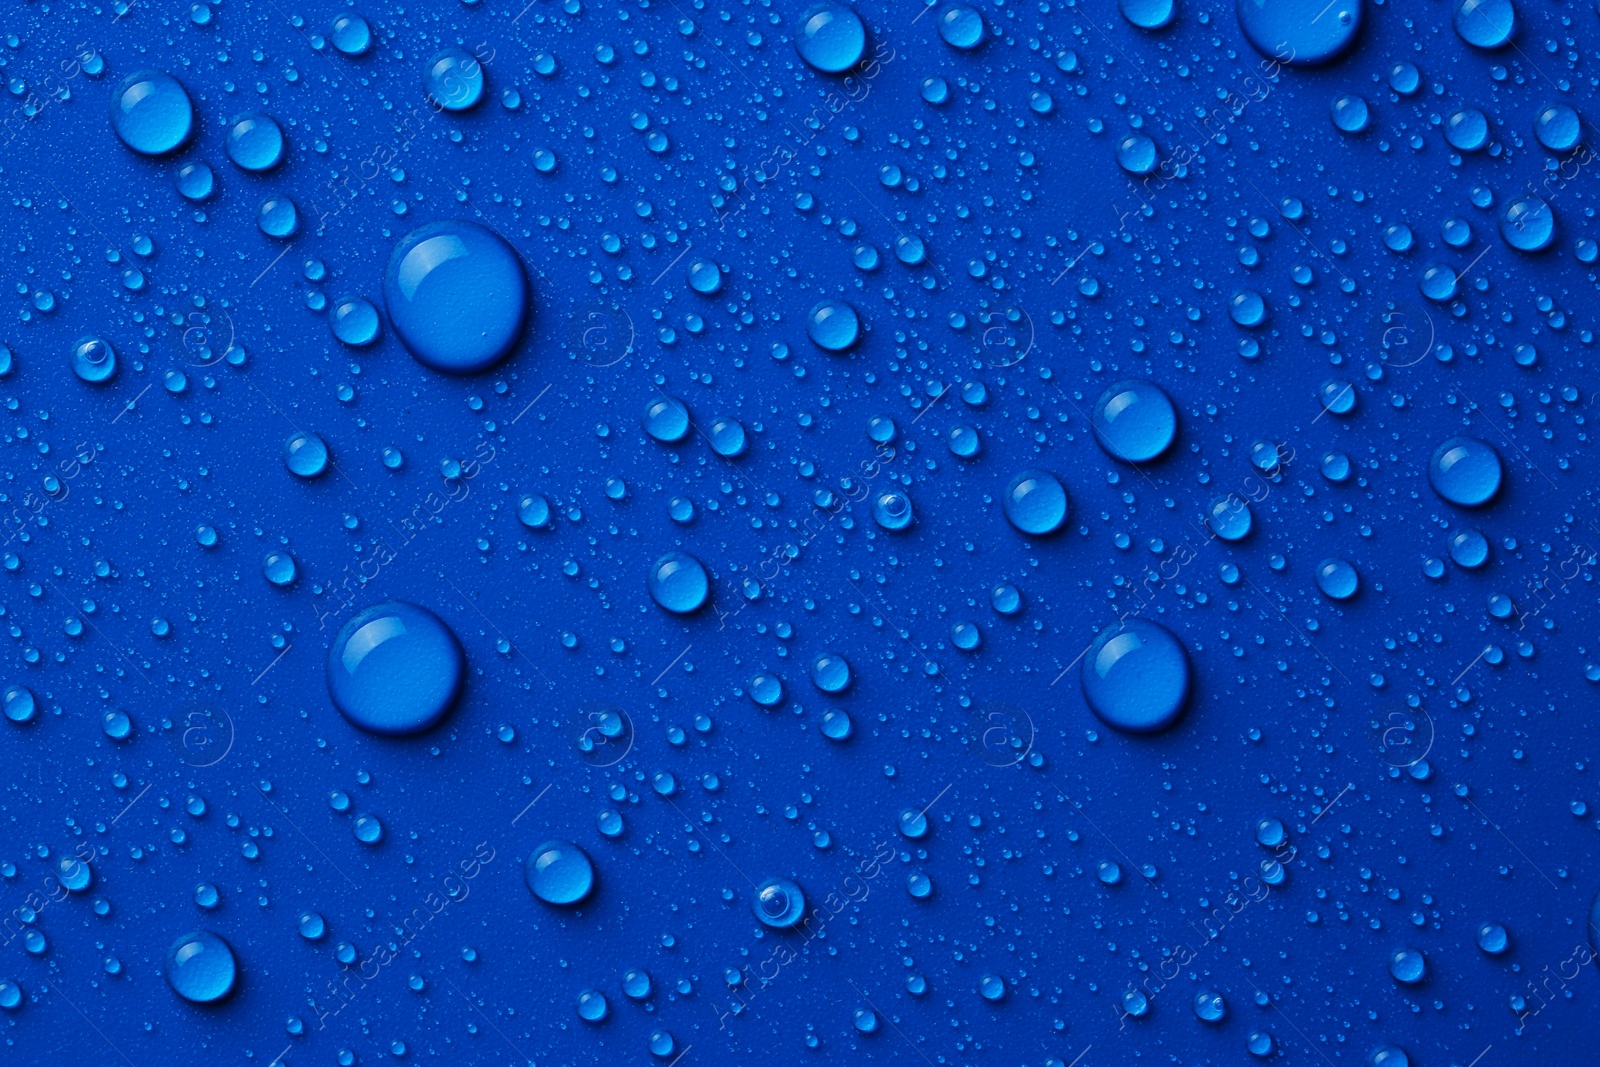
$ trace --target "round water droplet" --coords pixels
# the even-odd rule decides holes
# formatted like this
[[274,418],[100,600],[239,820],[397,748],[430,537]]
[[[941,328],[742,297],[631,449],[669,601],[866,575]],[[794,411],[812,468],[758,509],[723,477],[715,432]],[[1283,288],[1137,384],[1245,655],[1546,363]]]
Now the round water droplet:
[[1174,0],[1119,0],[1119,9],[1124,18],[1135,27],[1147,30],[1159,29],[1170,24],[1175,16],[1176,6]]
[[1060,530],[1069,514],[1069,499],[1066,489],[1055,475],[1046,471],[1031,469],[1021,472],[1012,478],[1002,499],[1004,513],[1011,525],[1022,533],[1038,536],[1050,534]]
[[207,931],[196,931],[182,936],[172,943],[166,955],[165,976],[171,988],[183,998],[194,1003],[212,1003],[225,997],[233,990],[237,976],[237,963],[231,947],[219,936]]
[[74,374],[83,381],[93,384],[106,382],[115,375],[117,368],[117,357],[112,345],[101,337],[87,336],[78,340],[70,354],[70,361]]
[[0,706],[3,706],[4,716],[11,722],[20,724],[32,721],[36,717],[38,705],[34,694],[24,686],[14,685],[6,688],[0,698]]
[[1253,48],[1265,58],[1290,66],[1312,66],[1328,62],[1343,54],[1354,42],[1362,26],[1364,9],[1362,0],[1337,0],[1330,6],[1322,0],[1236,0],[1236,15],[1242,32]]
[[370,344],[377,339],[380,328],[380,318],[377,310],[371,302],[361,297],[353,297],[338,301],[334,306],[330,318],[331,329],[337,339],[347,345],[358,347]]
[[1449,553],[1452,560],[1459,566],[1470,569],[1480,567],[1487,561],[1489,553],[1489,544],[1485,534],[1473,528],[1465,528],[1455,532],[1449,539]]
[[1340,559],[1331,558],[1323,561],[1316,566],[1314,573],[1316,584],[1323,594],[1334,600],[1346,600],[1353,596],[1359,589],[1359,575],[1355,567],[1348,562]]
[[849,714],[840,709],[830,709],[822,715],[820,729],[824,736],[833,741],[845,741],[853,734],[853,724]]
[[806,904],[803,892],[797,884],[790,880],[782,878],[769,878],[757,887],[752,906],[757,919],[764,925],[777,929],[784,929],[794,926],[804,913]]
[[357,56],[365,54],[371,48],[372,36],[370,26],[364,17],[352,13],[338,15],[332,22],[329,36],[335,48],[341,53],[348,56]]
[[239,116],[230,124],[225,139],[225,148],[228,156],[239,167],[250,172],[264,172],[278,165],[284,157],[285,139],[281,127],[273,118],[262,114],[252,113]]
[[1429,462],[1428,480],[1435,493],[1448,502],[1465,507],[1479,507],[1490,501],[1499,490],[1503,475],[1500,457],[1493,447],[1480,439],[1464,436],[1455,436],[1443,441],[1435,450]]
[[1253,515],[1248,503],[1245,499],[1235,494],[1230,494],[1213,500],[1206,517],[1207,526],[1220,538],[1227,541],[1239,541],[1248,535],[1253,525]]
[[659,558],[651,567],[647,583],[650,596],[660,607],[677,614],[686,614],[697,610],[705,604],[709,596],[709,577],[703,565],[694,557],[682,552],[670,552]]
[[830,352],[843,352],[854,346],[860,337],[861,325],[859,315],[850,304],[836,300],[825,300],[815,305],[808,314],[806,325],[808,336],[819,347]]
[[1444,134],[1447,141],[1452,147],[1464,152],[1475,152],[1485,148],[1489,138],[1489,122],[1483,112],[1475,108],[1468,107],[1455,110],[1447,117],[1444,128]]
[[1346,133],[1359,133],[1366,129],[1370,121],[1370,111],[1367,103],[1362,97],[1352,94],[1338,96],[1334,101],[1331,110],[1332,121],[1339,130]]
[[175,185],[181,195],[192,201],[203,201],[211,196],[215,187],[214,171],[204,161],[193,161],[180,166],[175,175]]
[[1117,164],[1128,173],[1136,175],[1150,174],[1157,166],[1159,153],[1155,142],[1145,134],[1134,132],[1123,137],[1116,145],[1115,154]]
[[1222,1021],[1226,1014],[1226,1008],[1223,996],[1214,990],[1202,990],[1196,994],[1193,1004],[1194,1013],[1199,1020],[1210,1023],[1217,1023]]
[[538,494],[528,494],[520,499],[517,512],[518,520],[528,529],[543,529],[548,526],[551,518],[551,508],[546,498]]
[[1508,201],[1501,214],[1500,223],[1501,234],[1507,243],[1519,251],[1532,252],[1543,250],[1551,244],[1554,234],[1554,213],[1546,202],[1535,196],[1521,196]]
[[293,585],[298,576],[298,567],[292,555],[285,551],[271,551],[263,559],[263,575],[272,585],[283,588]]
[[1420,983],[1426,976],[1426,960],[1421,952],[1411,948],[1402,948],[1395,951],[1389,959],[1389,970],[1393,978],[1400,983],[1410,985]]
[[729,417],[718,417],[711,422],[708,433],[712,449],[723,457],[734,458],[743,454],[746,448],[747,436],[744,426],[736,419]]
[[1263,297],[1253,290],[1239,290],[1234,293],[1229,302],[1229,313],[1234,322],[1248,328],[1255,328],[1264,322],[1266,315],[1266,306]]
[[722,273],[717,264],[709,260],[698,258],[692,261],[688,269],[688,283],[694,291],[703,295],[712,295],[721,290],[724,281]]
[[1498,955],[1504,953],[1509,945],[1509,936],[1507,930],[1501,923],[1492,921],[1482,925],[1478,930],[1476,938],[1479,948],[1488,955]]
[[1167,728],[1182,714],[1190,693],[1191,669],[1186,651],[1177,637],[1160,624],[1133,617],[1102,631],[1085,654],[1080,676],[1084,697],[1091,710],[1107,725],[1126,732],[1149,733]]
[[1169,397],[1159,386],[1144,380],[1126,380],[1114,384],[1101,395],[1091,414],[1092,429],[1102,449],[1115,459],[1133,463],[1147,462],[1161,456],[1174,441],[1177,424],[1176,413]]
[[125,145],[141,154],[155,156],[174,151],[186,142],[193,129],[193,107],[188,93],[176,79],[164,72],[145,70],[128,75],[112,95],[111,121],[114,132]]
[[305,912],[298,918],[297,927],[300,936],[309,941],[319,941],[326,933],[326,924],[322,916],[314,912]]
[[365,731],[392,736],[414,734],[433,727],[450,709],[463,687],[466,669],[465,655],[454,633],[442,620],[426,609],[402,602],[388,602],[368,607],[346,622],[332,642],[327,665],[327,685],[334,704],[349,722]]
[[644,430],[655,440],[665,443],[673,443],[683,440],[691,428],[691,418],[687,407],[682,401],[672,397],[662,396],[649,403],[645,410],[642,422]]
[[992,1002],[1000,1001],[1005,997],[1006,989],[1004,981],[998,976],[991,974],[984,974],[979,978],[978,990],[983,999]]
[[313,433],[297,432],[286,441],[284,448],[284,461],[287,468],[296,476],[307,479],[317,477],[326,471],[330,464],[329,449],[321,437]]
[[855,67],[863,57],[867,38],[864,24],[857,14],[843,4],[828,2],[811,7],[802,17],[796,36],[796,49],[803,60],[815,70],[827,73],[840,73]]
[[384,298],[392,326],[412,356],[435,371],[467,375],[491,367],[511,352],[520,337],[530,312],[531,294],[525,267],[515,251],[493,232],[468,221],[446,221],[429,224],[412,231],[395,246],[384,277]]
[[754,676],[749,683],[749,692],[752,700],[760,706],[770,708],[780,703],[784,695],[783,685],[780,679],[769,673],[761,673]]
[[530,854],[525,865],[525,881],[535,896],[549,904],[561,906],[571,906],[580,903],[592,890],[595,880],[593,864],[585,852],[575,844],[563,841],[550,841],[541,845]]
[[1453,13],[1453,25],[1458,36],[1468,44],[1479,49],[1490,50],[1501,48],[1510,42],[1515,33],[1517,24],[1516,12],[1511,0],[1459,0]]
[[424,88],[428,95],[440,108],[450,111],[463,111],[471,108],[481,100],[484,90],[484,72],[482,64],[472,55],[459,48],[450,48],[437,53],[429,62],[424,79]]
[[603,1021],[609,1013],[609,1005],[603,993],[593,990],[585,990],[579,994],[576,1004],[576,1011],[580,1018],[587,1022],[596,1023]]
[[1545,104],[1539,111],[1534,122],[1534,133],[1540,144],[1553,151],[1564,152],[1576,147],[1581,135],[1581,121],[1577,112],[1568,105],[1560,103]]
[[269,196],[262,201],[258,209],[257,219],[258,227],[264,235],[278,239],[286,239],[293,236],[298,230],[298,211],[292,200],[285,196]]
[[810,671],[811,680],[819,690],[829,693],[839,693],[848,688],[852,678],[850,666],[842,655],[832,652],[823,652],[813,660]]
[[965,51],[974,49],[983,43],[987,35],[987,29],[982,16],[977,10],[964,4],[956,3],[945,9],[938,18],[938,32],[945,42],[956,49]]
[[872,511],[873,520],[882,528],[891,531],[899,531],[908,528],[914,520],[914,511],[909,496],[898,490],[891,490],[880,494],[873,500]]

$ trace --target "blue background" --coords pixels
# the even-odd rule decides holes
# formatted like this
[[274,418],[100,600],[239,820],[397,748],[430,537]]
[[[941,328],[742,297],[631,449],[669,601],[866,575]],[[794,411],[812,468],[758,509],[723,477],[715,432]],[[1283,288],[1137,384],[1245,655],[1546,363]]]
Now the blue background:
[[[1586,1061],[1600,1034],[1591,967],[1524,1021],[1507,1005],[1573,956],[1600,876],[1590,804],[1597,615],[1588,546],[1600,545],[1590,431],[1596,273],[1573,252],[1593,232],[1594,173],[1576,163],[1551,192],[1556,244],[1530,257],[1500,239],[1498,208],[1548,173],[1532,118],[1551,99],[1594,114],[1597,13],[1586,4],[1525,5],[1514,49],[1474,53],[1451,31],[1446,3],[1371,3],[1355,50],[1329,67],[1267,74],[1228,6],[1184,1],[1170,30],[1137,31],[1107,2],[984,5],[991,39],[961,54],[917,3],[860,4],[881,61],[847,93],[795,57],[796,4],[372,4],[373,53],[350,60],[322,40],[338,6],[227,2],[203,28],[179,5],[139,0],[130,9],[35,3],[7,15],[6,108],[44,98],[4,147],[0,243],[8,253],[5,506],[25,509],[4,550],[5,682],[37,694],[39,721],[0,729],[0,898],[9,921],[0,966],[26,1000],[0,1017],[13,1063],[385,1062],[649,1063],[648,1035],[669,1030],[685,1062],[1240,1063],[1259,1030],[1293,1063],[1357,1063],[1388,1042],[1422,1065]],[[342,347],[307,295],[379,297],[388,250],[413,227],[446,217],[476,221],[505,235],[529,266],[537,313],[517,353],[490,373],[454,380],[423,369],[388,330],[368,349]],[[360,735],[329,704],[322,672],[337,621],[387,598],[427,605],[459,634],[471,668],[466,694],[445,725],[407,741]],[[1164,623],[1188,647],[1197,677],[1186,718],[1153,739],[1108,731],[1083,704],[1076,662],[1097,631],[1130,611]],[[734,1017],[725,972],[761,963],[781,940],[751,917],[752,882],[792,876],[819,905],[882,846],[897,855]],[[1179,440],[1164,461],[1133,469],[1097,448],[1087,414],[1106,385],[1129,376],[1156,380],[1179,407]],[[198,135],[171,159],[135,158],[109,129],[111,89],[143,67],[171,71],[194,98]],[[1490,508],[1467,515],[1428,489],[1427,456],[1456,432],[1489,440],[1505,459],[1506,484]],[[228,939],[242,967],[237,993],[210,1010],[180,1002],[160,976],[172,939],[202,927]],[[532,898],[521,861],[550,837],[578,842],[596,861],[598,891],[571,913]],[[1008,527],[997,501],[1015,472],[1054,469],[1073,495],[1068,530],[1033,540]],[[639,418],[662,391],[751,432],[747,455],[727,461],[698,433],[672,448],[646,438]],[[815,494],[862,469],[911,496],[917,522],[893,535],[857,503],[802,536]],[[1254,838],[1262,817],[1282,819],[1294,848],[1287,878],[1206,941],[1193,929],[1271,856]],[[420,90],[427,57],[455,45],[485,61],[487,98],[469,113],[435,114]],[[677,547],[715,575],[712,609],[671,618],[644,595],[649,562]],[[257,177],[227,162],[223,124],[252,109],[276,116],[291,141],[285,164]],[[804,316],[824,296],[851,301],[869,330],[847,356],[811,346]],[[400,956],[328,1018],[336,943]],[[17,920],[63,855],[93,846],[93,887]],[[595,702],[627,712],[633,744],[616,763],[574,746]],[[1122,993],[1184,943],[1200,949],[1139,1020],[1119,1020]],[[123,365],[103,389],[73,378],[66,353],[87,332],[112,341]],[[1441,116],[1466,103],[1490,116],[1492,150],[1462,159],[1442,139]],[[1137,122],[1171,162],[1157,183],[1130,182],[1113,146]],[[1238,545],[1208,538],[1204,509],[1229,492],[1251,497],[1257,529]],[[337,469],[306,483],[283,468],[283,440],[302,429],[326,438]],[[1462,524],[1489,535],[1489,565],[1424,575]],[[494,855],[413,939],[396,927],[483,851]],[[270,193],[296,201],[302,229],[286,246],[256,230],[256,206]],[[1357,566],[1362,592],[1340,604],[1318,593],[1312,569],[1332,556]],[[1454,306],[1425,302],[1416,279],[1435,260],[1468,275]],[[1377,746],[1392,712],[1433,740],[1421,764]],[[218,194],[197,206],[173,189],[176,166],[196,158],[217,170]],[[821,652],[847,656],[855,684],[827,697],[806,676]],[[1337,94],[1365,96],[1373,128],[1349,137],[1328,120]],[[339,611],[334,590],[382,544],[394,553]],[[1226,311],[1237,289],[1262,293],[1269,321],[1247,332]],[[1428,957],[1425,984],[1397,985],[1386,965],[1403,945]],[[697,256],[728,268],[722,293],[702,298],[684,280]],[[262,557],[287,547],[302,571],[287,591],[263,580]],[[553,528],[529,532],[515,514],[528,491],[553,502]],[[766,712],[745,691],[762,670],[784,679],[786,702]],[[1317,389],[1330,378],[1355,385],[1353,412],[1325,414]],[[1422,68],[1422,91],[1402,99],[1384,81],[1401,58]],[[457,496],[411,538],[396,528],[433,494]],[[590,1026],[572,1008],[583,988],[606,993],[612,1017]],[[829,707],[849,710],[856,736],[833,744],[817,728]],[[1201,988],[1226,996],[1226,1021],[1202,1024],[1190,1007]],[[1505,956],[1480,953],[1475,931],[1493,919],[1512,932]],[[891,252],[902,233],[922,237],[932,260],[908,269]],[[963,461],[944,442],[957,424],[978,430],[983,451]],[[1270,478],[1250,466],[1259,439],[1293,456]],[[60,74],[85,42],[106,61],[101,76]],[[1392,221],[1411,224],[1419,247],[1396,255],[1380,239]],[[1025,610],[1005,618],[989,605],[997,583],[1019,588]],[[900,427],[886,460],[865,432],[880,414]],[[908,841],[897,816],[927,807],[931,833]],[[1318,473],[1331,450],[1357,468],[1342,486]],[[23,504],[50,474],[65,483],[35,516]],[[655,978],[643,1002],[620,991],[628,967]],[[448,486],[440,462],[474,458],[475,477]],[[383,821],[377,847],[352,836],[358,812]],[[115,707],[136,724],[124,743],[100,728]],[[1461,250],[1438,237],[1451,215],[1474,231]],[[1204,138],[1195,116],[1220,106],[1224,138]],[[951,646],[960,621],[983,630],[976,653]],[[306,910],[329,923],[320,943],[295,932]],[[933,107],[918,87],[937,74],[952,98]],[[595,829],[604,808],[627,822],[615,841]],[[15,933],[30,924],[49,941],[36,957]],[[881,252],[875,272],[852,265],[861,243]],[[202,881],[222,894],[213,912],[193,903]],[[1505,621],[1485,609],[1496,592],[1518,605]],[[692,523],[668,518],[673,497],[695,503]],[[982,975],[1004,979],[1000,1002],[979,996]],[[635,111],[671,143],[652,153]]]

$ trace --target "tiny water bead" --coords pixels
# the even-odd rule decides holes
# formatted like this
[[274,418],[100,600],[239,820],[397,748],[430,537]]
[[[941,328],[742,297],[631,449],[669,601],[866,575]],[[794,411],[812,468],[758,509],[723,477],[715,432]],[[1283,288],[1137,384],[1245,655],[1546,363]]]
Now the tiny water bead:
[[117,136],[127,147],[143,155],[160,156],[176,150],[187,141],[193,129],[194,117],[192,102],[186,90],[175,78],[164,72],[144,70],[128,75],[112,95],[111,124]]
[[1503,474],[1499,453],[1487,442],[1469,436],[1454,436],[1440,443],[1431,456],[1428,467],[1428,480],[1435,493],[1445,501],[1464,507],[1479,507],[1489,502],[1500,490]]
[[1169,727],[1183,714],[1191,689],[1191,669],[1187,652],[1177,637],[1160,624],[1134,617],[1102,631],[1084,655],[1080,678],[1085,701],[1097,717],[1115,729],[1135,733],[1153,733]]
[[1364,12],[1364,0],[1335,0],[1331,5],[1315,0],[1236,0],[1236,15],[1242,32],[1253,48],[1263,57],[1290,66],[1313,66],[1327,63],[1340,56],[1351,47],[1361,30]]
[[1117,142],[1115,153],[1116,162],[1127,173],[1139,176],[1151,173],[1157,166],[1159,153],[1155,142],[1145,134],[1135,132],[1127,135]]
[[1177,427],[1176,412],[1170,399],[1162,389],[1152,382],[1141,380],[1125,380],[1115,384],[1104,391],[1092,410],[1091,424],[1095,437],[1104,451],[1113,458],[1132,463],[1148,462],[1162,455],[1173,444]]
[[1398,982],[1409,985],[1420,983],[1426,976],[1427,971],[1425,958],[1421,952],[1412,948],[1401,948],[1391,954],[1388,965],[1391,976]]
[[371,302],[360,296],[341,300],[334,304],[330,317],[330,326],[336,338],[344,344],[356,347],[367,346],[377,339],[380,329],[380,318],[377,310]]
[[804,894],[796,882],[783,878],[768,878],[757,887],[752,903],[752,909],[756,917],[762,924],[775,929],[787,929],[797,924],[804,913],[806,905]]
[[1534,127],[1535,138],[1546,148],[1558,152],[1568,151],[1577,145],[1581,136],[1581,121],[1577,112],[1567,104],[1551,103],[1541,108],[1535,118]]
[[1485,50],[1494,50],[1509,44],[1515,34],[1517,26],[1516,10],[1511,0],[1457,0],[1452,20],[1457,35],[1470,46]]
[[982,15],[975,9],[963,3],[949,5],[938,17],[938,31],[941,38],[951,47],[964,51],[975,49],[985,41],[987,29]]
[[1060,530],[1067,518],[1069,510],[1069,496],[1059,478],[1047,471],[1029,469],[1021,472],[1012,478],[1002,499],[1004,514],[1011,525],[1021,533],[1038,536],[1050,534]]
[[880,494],[874,500],[872,506],[872,516],[876,524],[886,530],[898,532],[907,528],[914,522],[914,511],[910,498],[904,493],[898,490],[891,490]]
[[324,473],[330,466],[330,455],[328,447],[320,436],[307,432],[295,432],[285,443],[283,457],[286,466],[291,473],[303,479],[314,478]]
[[1315,581],[1322,593],[1331,599],[1340,601],[1346,600],[1355,595],[1359,587],[1359,574],[1353,565],[1342,559],[1330,558],[1319,563],[1314,570]]
[[444,221],[424,225],[406,235],[393,249],[384,277],[384,301],[392,325],[410,354],[426,367],[443,373],[471,375],[502,361],[516,345],[529,318],[532,298],[526,270],[519,256],[502,238],[482,226],[467,221]]
[[828,2],[813,6],[803,15],[795,37],[796,50],[804,62],[815,70],[825,73],[842,73],[862,62],[868,36],[864,24],[855,11],[840,3]]
[[1502,236],[1509,245],[1518,251],[1533,252],[1541,251],[1550,245],[1554,236],[1554,213],[1546,202],[1535,196],[1522,196],[1508,201],[1500,216],[1500,227]]
[[327,684],[333,704],[349,722],[361,729],[380,735],[401,736],[423,732],[437,723],[451,709],[464,684],[466,669],[465,655],[454,632],[431,611],[399,601],[377,604],[361,611],[343,625],[330,647],[327,666]]
[[670,552],[657,559],[650,569],[647,582],[649,594],[656,604],[668,611],[677,614],[686,614],[696,611],[705,604],[709,596],[710,583],[708,574],[703,564],[693,556],[680,552]]
[[286,142],[282,129],[274,119],[264,114],[252,113],[236,117],[229,126],[225,139],[225,147],[228,157],[244,171],[260,173],[272,169],[282,161]]
[[808,314],[806,324],[807,336],[820,348],[829,352],[845,352],[856,344],[861,334],[861,321],[855,308],[846,302],[835,300],[826,300],[815,304]]
[[543,843],[531,853],[525,863],[525,881],[531,892],[542,901],[556,906],[573,906],[585,899],[593,889],[595,878],[594,866],[587,854],[575,844],[560,840]]
[[463,111],[471,108],[481,100],[484,90],[484,73],[482,64],[474,56],[459,48],[450,48],[439,52],[429,61],[424,78],[424,90],[437,106],[448,111]]
[[203,930],[185,934],[174,941],[166,954],[165,977],[172,989],[185,1000],[198,1004],[213,1003],[227,996],[234,989],[237,977],[237,962],[231,947],[217,934]]
[[648,435],[661,443],[675,443],[685,439],[691,428],[691,418],[688,408],[682,401],[672,397],[662,396],[647,404],[642,420],[643,427]]
[[1480,926],[1477,932],[1476,941],[1480,949],[1485,953],[1491,955],[1499,955],[1504,953],[1509,946],[1509,937],[1506,927],[1500,923],[1491,921]]
[[95,384],[106,382],[115,375],[117,368],[117,355],[111,344],[102,338],[94,336],[86,336],[77,341],[70,353],[70,364],[75,375],[84,382]]

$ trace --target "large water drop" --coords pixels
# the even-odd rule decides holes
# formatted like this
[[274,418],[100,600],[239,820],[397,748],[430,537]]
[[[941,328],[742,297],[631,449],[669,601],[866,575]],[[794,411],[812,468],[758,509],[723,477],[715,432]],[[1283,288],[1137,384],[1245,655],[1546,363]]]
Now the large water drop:
[[486,228],[464,221],[444,221],[421,226],[402,239],[391,254],[384,280],[384,297],[391,322],[410,354],[426,366],[445,373],[468,374],[484,370],[507,356],[517,343],[529,315],[531,296],[524,264],[509,244]]
[[355,726],[376,734],[395,736],[414,734],[434,726],[450,709],[463,687],[466,666],[464,653],[454,633],[442,620],[426,609],[402,602],[387,602],[362,610],[341,628],[330,649],[327,667],[327,687],[337,709]]
[[1192,673],[1187,654],[1179,639],[1164,627],[1144,619],[1130,618],[1101,632],[1085,654],[1081,671],[1081,686],[1090,709],[1109,726],[1126,732],[1151,733],[1167,728],[1182,714],[1188,699]]

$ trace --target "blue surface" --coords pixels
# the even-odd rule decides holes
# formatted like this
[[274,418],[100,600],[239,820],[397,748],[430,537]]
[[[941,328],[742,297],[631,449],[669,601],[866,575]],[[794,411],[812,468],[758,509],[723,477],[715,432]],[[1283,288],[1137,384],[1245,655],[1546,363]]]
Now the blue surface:
[[[1571,1064],[1591,1061],[1600,1031],[1589,931],[1600,876],[1595,797],[1597,463],[1588,416],[1595,391],[1597,14],[1589,3],[1202,3],[860,4],[862,65],[823,74],[795,46],[808,23],[823,66],[857,46],[849,17],[800,4],[200,4],[20,4],[7,13],[0,230],[8,276],[0,606],[8,635],[0,741],[0,1021],[7,1063],[938,1064]],[[326,685],[334,636],[367,608],[397,602],[425,608],[449,631],[361,688],[379,724],[444,717],[418,736],[375,736],[340,715]],[[1111,680],[1117,716],[1150,735],[1110,728],[1085,703],[1085,664],[1099,635],[1149,623],[1171,631],[1184,654]],[[181,999],[168,949],[207,931],[232,947],[235,988],[209,1006]],[[475,235],[465,258],[437,258],[404,310],[385,274],[406,236],[438,224]],[[1162,419],[1097,437],[1096,403],[1117,382],[1152,382],[1173,402],[1175,438]],[[113,129],[113,98],[135,73],[175,77],[193,104],[138,113],[139,155]],[[256,173],[229,159],[228,130],[258,114],[283,130],[283,160]],[[1010,497],[1027,471],[1060,479],[1066,520]],[[1429,477],[1448,439],[1480,441],[1502,470],[1491,496],[1484,453]],[[809,910],[784,929],[756,901],[774,878]],[[326,443],[328,469],[303,478],[284,459],[287,440]],[[416,690],[450,654],[452,634],[466,660],[460,686]],[[548,897],[530,891],[529,859],[554,847]],[[191,977],[203,993],[220,983],[209,947]]]

